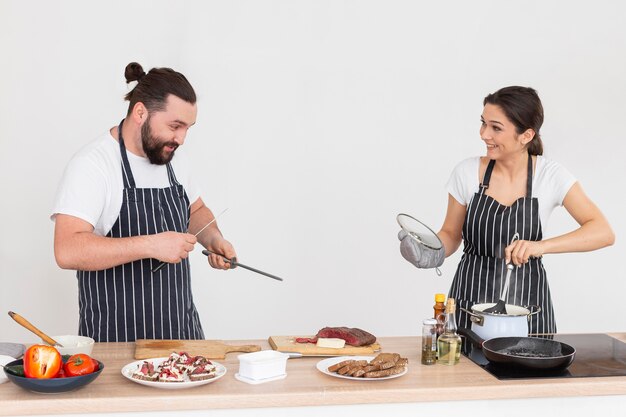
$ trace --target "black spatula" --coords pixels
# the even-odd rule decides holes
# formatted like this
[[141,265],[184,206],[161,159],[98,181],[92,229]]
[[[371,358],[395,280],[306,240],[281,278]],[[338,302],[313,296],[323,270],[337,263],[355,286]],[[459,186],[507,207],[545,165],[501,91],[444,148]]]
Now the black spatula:
[[[500,298],[495,305],[489,308],[483,310],[483,312],[489,313],[500,314],[507,314],[506,307],[506,298],[508,298],[508,292],[510,280],[510,275],[515,266],[511,263],[507,264],[507,269],[505,281],[502,290]],[[519,234],[516,232],[512,239],[510,244],[512,244],[519,239]]]
[[483,312],[489,313],[500,314],[507,314],[506,306],[505,301],[508,295],[508,291],[511,273],[514,268],[514,264],[508,264],[507,267],[506,277],[502,292],[500,298],[495,305],[489,308],[483,310]]

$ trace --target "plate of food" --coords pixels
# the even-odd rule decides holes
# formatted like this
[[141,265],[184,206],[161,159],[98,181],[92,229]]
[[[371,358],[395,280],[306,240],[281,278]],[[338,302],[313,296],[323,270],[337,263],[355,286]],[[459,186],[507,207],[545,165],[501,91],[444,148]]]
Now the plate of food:
[[227,371],[226,367],[217,362],[209,360],[202,356],[191,356],[184,352],[173,353],[168,357],[157,358],[135,361],[124,366],[121,371],[122,375],[131,381],[143,385],[163,389],[184,389],[212,383],[224,376]]
[[325,359],[318,362],[316,366],[319,371],[329,376],[346,379],[364,381],[364,380],[373,381],[391,379],[400,377],[404,375],[408,372],[408,359],[402,357],[397,353],[382,353],[375,356],[344,356]]

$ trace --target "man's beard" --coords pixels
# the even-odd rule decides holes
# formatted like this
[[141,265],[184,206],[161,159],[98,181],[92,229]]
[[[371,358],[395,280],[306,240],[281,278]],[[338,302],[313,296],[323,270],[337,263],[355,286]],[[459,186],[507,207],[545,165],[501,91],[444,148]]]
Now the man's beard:
[[[141,137],[143,149],[147,157],[152,164],[161,165],[167,164],[171,161],[178,146],[177,142],[170,142],[162,140],[152,134],[150,126],[150,114],[141,129]],[[166,146],[170,146],[175,149],[167,154],[164,150]]]

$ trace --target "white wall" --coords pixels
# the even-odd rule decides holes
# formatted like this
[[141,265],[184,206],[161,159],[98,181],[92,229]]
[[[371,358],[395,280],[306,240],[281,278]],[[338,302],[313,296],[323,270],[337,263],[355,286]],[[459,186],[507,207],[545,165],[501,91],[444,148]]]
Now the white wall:
[[[167,65],[186,74],[198,93],[199,116],[185,143],[201,182],[205,201],[216,211],[231,208],[218,223],[243,262],[285,277],[283,284],[243,270],[224,272],[211,270],[198,249],[191,255],[195,297],[208,338],[264,338],[272,334],[313,333],[325,325],[359,326],[381,336],[418,334],[422,317],[430,316],[434,292],[447,292],[461,251],[445,262],[442,277],[410,266],[398,253],[396,213],[409,212],[438,228],[443,220],[447,199],[444,185],[454,164],[464,158],[485,153],[478,132],[482,97],[505,85],[533,85],[543,98],[546,116],[543,132],[546,154],[569,168],[610,220],[618,239],[613,247],[593,253],[545,256],[561,332],[626,331],[621,305],[626,287],[623,270],[625,147],[626,45],[625,4],[613,1],[460,1],[432,2],[402,1],[111,1],[107,2],[0,0],[0,175],[2,203],[0,207],[0,312],[15,310],[52,335],[77,332],[77,287],[74,272],[58,269],[53,258],[53,224],[48,218],[61,172],[74,152],[122,119],[126,109],[123,67],[134,59],[147,68]],[[0,341],[35,341],[34,337],[1,313]],[[553,214],[547,236],[570,230],[576,225],[562,208]]]

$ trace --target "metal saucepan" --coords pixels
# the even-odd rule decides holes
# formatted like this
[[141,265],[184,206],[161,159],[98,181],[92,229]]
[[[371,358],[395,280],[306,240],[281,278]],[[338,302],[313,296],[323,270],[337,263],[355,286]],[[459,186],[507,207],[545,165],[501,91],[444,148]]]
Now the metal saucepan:
[[528,324],[531,316],[540,312],[542,307],[534,305],[527,307],[506,304],[506,314],[490,313],[483,311],[495,305],[494,303],[473,304],[470,311],[461,307],[461,310],[469,314],[472,324],[471,329],[480,337],[487,340],[497,337],[512,336],[523,337],[529,334]]
[[492,363],[513,365],[524,368],[531,369],[554,370],[564,370],[573,362],[576,352],[575,348],[562,342],[546,339],[530,337],[500,337],[487,340],[486,341],[481,338],[473,331],[465,328],[458,328],[459,333],[465,336],[474,344],[480,347],[485,357]]

